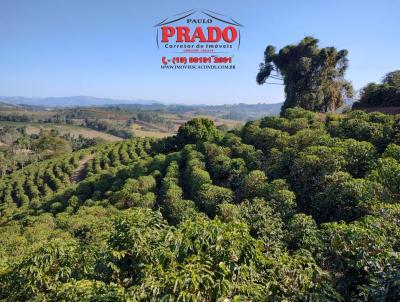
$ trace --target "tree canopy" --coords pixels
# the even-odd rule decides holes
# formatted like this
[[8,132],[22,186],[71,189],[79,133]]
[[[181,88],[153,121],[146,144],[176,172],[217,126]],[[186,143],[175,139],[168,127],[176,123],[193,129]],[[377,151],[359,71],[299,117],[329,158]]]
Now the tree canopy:
[[318,44],[319,40],[312,37],[306,37],[295,45],[288,45],[284,47],[277,52],[274,46],[268,45],[264,53],[264,61],[260,64],[259,71],[256,78],[257,83],[261,85],[267,83],[269,79],[273,81],[282,80],[285,87],[285,92],[286,98],[281,111],[283,111],[287,108],[298,107],[313,111],[320,111],[324,112],[338,108],[342,106],[345,97],[352,97],[352,84],[343,78],[348,67],[347,50],[338,50],[334,47],[319,48]]
[[213,121],[209,119],[203,118],[194,118],[181,126],[178,131],[177,136],[177,142],[182,145],[187,144],[191,144],[199,142],[209,141],[213,141],[221,138],[222,134],[216,127]]
[[360,108],[364,108],[378,106],[400,106],[400,69],[392,72],[387,73],[383,78],[381,83],[370,83],[361,89],[359,101],[354,103],[353,108],[355,109]]

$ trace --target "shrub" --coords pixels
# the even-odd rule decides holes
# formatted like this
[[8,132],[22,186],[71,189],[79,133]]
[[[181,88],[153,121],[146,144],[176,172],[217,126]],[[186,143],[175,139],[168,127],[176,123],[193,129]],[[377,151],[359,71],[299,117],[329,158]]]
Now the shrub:
[[254,170],[249,173],[249,174],[245,176],[242,189],[244,198],[262,197],[266,195],[268,182],[267,184],[267,178],[264,172],[259,170]]
[[384,198],[384,191],[382,186],[375,182],[362,179],[354,179],[348,174],[344,172],[338,172],[326,177],[326,189],[317,196],[313,205],[313,210],[314,216],[319,222],[334,221],[338,221],[342,220],[347,221],[352,221],[361,217],[371,212],[374,206]]
[[221,187],[209,184],[203,184],[200,188],[197,199],[200,203],[203,210],[211,217],[215,216],[217,207],[219,204],[232,202],[233,194],[231,190],[226,188]]
[[393,201],[398,202],[400,199],[400,163],[394,159],[390,157],[386,158],[379,159],[377,164],[373,171],[369,174],[368,179],[375,181],[383,185],[389,192]]
[[179,128],[177,136],[177,142],[182,146],[186,144],[193,144],[198,142],[215,141],[222,139],[222,133],[216,128],[214,124],[211,120],[203,118],[195,118],[184,124]]

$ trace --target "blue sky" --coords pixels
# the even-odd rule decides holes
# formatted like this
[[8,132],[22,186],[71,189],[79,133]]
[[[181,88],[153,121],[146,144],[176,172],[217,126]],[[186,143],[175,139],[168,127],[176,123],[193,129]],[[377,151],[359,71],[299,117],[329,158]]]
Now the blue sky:
[[[369,82],[380,80],[385,73],[400,68],[400,1],[395,0],[285,1],[256,0],[248,1],[196,1],[188,0],[184,1],[82,0],[0,0],[0,95],[36,97],[84,95],[122,99],[145,99],[184,103],[203,103],[212,104],[244,102],[253,103],[283,101],[283,87],[274,85],[258,86],[254,80],[266,46],[271,43],[278,48],[297,42],[308,34],[320,39],[320,45],[348,49],[350,64],[346,78],[352,81],[355,88],[359,89]],[[193,8],[205,8],[226,14],[243,24],[241,46],[236,55],[236,70],[168,71],[160,69],[160,54],[156,46],[154,24],[169,16]]]

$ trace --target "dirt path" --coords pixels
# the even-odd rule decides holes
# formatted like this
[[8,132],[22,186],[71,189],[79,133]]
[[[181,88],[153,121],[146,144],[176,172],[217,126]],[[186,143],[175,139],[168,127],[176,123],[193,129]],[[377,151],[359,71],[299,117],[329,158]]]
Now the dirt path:
[[79,162],[78,166],[75,170],[71,175],[70,178],[70,182],[73,183],[77,183],[84,179],[86,175],[87,165],[88,161],[90,161],[94,156],[94,154],[91,155],[86,157],[80,161]]

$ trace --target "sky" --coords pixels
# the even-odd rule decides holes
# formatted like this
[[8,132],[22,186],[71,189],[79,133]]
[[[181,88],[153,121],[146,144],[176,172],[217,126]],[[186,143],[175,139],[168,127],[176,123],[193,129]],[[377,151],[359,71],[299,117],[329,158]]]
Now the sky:
[[[332,46],[349,51],[349,68],[345,77],[352,82],[355,89],[359,89],[368,83],[380,81],[384,74],[400,68],[400,0],[349,0],[327,1],[263,0],[239,1],[211,0],[142,1],[128,0],[0,0],[0,96],[50,97],[81,95],[119,99],[138,99],[193,104],[252,103],[276,103],[284,100],[283,85],[257,85],[255,79],[266,46],[272,44],[279,49],[289,44],[297,43],[305,36],[311,35],[319,39],[321,47]],[[160,52],[156,45],[154,25],[167,17],[194,8],[204,8],[224,14],[243,24],[240,49],[235,53],[236,70],[161,70],[160,65]]]

